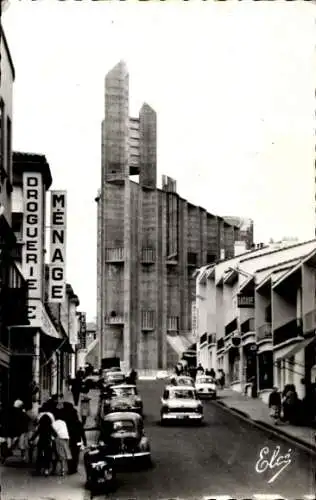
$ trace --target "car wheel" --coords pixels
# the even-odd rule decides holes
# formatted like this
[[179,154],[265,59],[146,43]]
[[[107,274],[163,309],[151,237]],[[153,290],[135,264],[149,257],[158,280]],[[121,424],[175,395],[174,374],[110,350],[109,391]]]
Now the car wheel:
[[150,469],[153,468],[153,462],[151,456],[144,458],[144,466],[146,469]]
[[166,422],[165,421],[162,415],[161,414],[160,421],[160,425],[163,426],[164,426]]

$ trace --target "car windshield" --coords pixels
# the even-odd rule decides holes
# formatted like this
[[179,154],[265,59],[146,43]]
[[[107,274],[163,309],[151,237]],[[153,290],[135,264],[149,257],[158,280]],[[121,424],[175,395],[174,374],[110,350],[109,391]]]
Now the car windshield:
[[182,389],[180,390],[173,390],[171,393],[171,397],[177,399],[195,399],[195,392],[192,390],[186,389]]
[[214,381],[212,377],[200,377],[197,379],[197,383],[209,384],[214,383]]
[[124,378],[123,374],[119,373],[118,373],[112,372],[114,373],[110,373],[108,376],[109,379],[114,379],[119,380],[117,379],[122,379]]
[[184,379],[180,378],[182,379],[178,379],[177,381],[179,385],[183,385],[192,386],[193,381],[192,380],[187,378]]
[[116,388],[112,388],[111,391],[113,396],[116,397],[126,397],[133,396],[137,394],[136,388],[132,387],[120,387]]
[[135,431],[135,425],[133,421],[131,420],[123,420],[121,421],[117,421],[113,422],[112,429],[113,429],[112,432],[131,432]]

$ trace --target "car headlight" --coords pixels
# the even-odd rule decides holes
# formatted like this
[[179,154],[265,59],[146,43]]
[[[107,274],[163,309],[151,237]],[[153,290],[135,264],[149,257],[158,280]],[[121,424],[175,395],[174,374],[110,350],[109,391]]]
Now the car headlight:
[[142,438],[139,445],[139,449],[143,451],[147,451],[149,448],[149,444],[147,438]]
[[203,406],[202,405],[198,405],[196,408],[196,412],[201,413],[203,412]]

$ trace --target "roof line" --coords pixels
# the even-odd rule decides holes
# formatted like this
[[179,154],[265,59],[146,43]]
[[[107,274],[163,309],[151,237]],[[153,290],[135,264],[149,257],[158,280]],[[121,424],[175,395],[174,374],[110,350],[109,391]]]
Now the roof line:
[[[309,243],[315,242],[316,245],[316,240],[315,238],[304,242],[298,243],[294,245],[290,245],[285,247],[273,250],[272,250],[269,252],[264,253],[264,255],[268,255],[286,250],[287,249],[297,247],[308,244]],[[250,257],[239,261],[241,262],[245,262],[243,261],[250,260],[256,258],[256,256],[252,256]]]
[[260,268],[255,271],[256,273],[261,272],[266,270],[275,268],[276,267],[286,265],[292,262],[300,260],[303,257],[297,257],[286,261],[284,261],[281,263],[276,264],[262,268]]

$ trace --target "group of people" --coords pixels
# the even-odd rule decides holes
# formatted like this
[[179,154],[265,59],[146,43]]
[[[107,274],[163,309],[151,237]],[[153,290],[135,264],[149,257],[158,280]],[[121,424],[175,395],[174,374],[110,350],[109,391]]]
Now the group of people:
[[5,459],[12,455],[15,449],[20,449],[22,459],[32,464],[34,459],[34,453],[36,450],[35,467],[35,474],[46,475],[59,473],[64,476],[67,468],[68,475],[77,473],[80,452],[81,448],[87,445],[84,428],[77,411],[73,404],[64,400],[63,394],[55,394],[41,406],[37,416],[26,410],[21,400],[16,400],[8,416],[8,428],[5,453],[1,453]]
[[200,362],[196,367],[184,367],[182,363],[178,363],[175,367],[175,372],[176,376],[185,375],[189,376],[195,380],[197,376],[203,375],[212,377],[215,380],[213,381],[223,389],[225,385],[225,374],[222,369],[218,370],[218,378],[213,368],[209,369],[204,369]]
[[275,386],[270,394],[269,399],[269,403],[270,413],[271,417],[275,424],[277,424],[281,421],[285,423],[295,424],[297,419],[298,413],[299,398],[294,384],[287,384],[284,388],[282,395],[277,386]]
[[22,460],[35,465],[35,474],[41,474],[46,475],[59,473],[63,476],[66,472],[73,475],[77,472],[80,453],[81,448],[87,446],[84,427],[87,419],[90,414],[90,399],[84,383],[85,372],[82,368],[76,374],[74,379],[69,380],[69,384],[73,397],[73,403],[65,400],[63,394],[54,394],[42,405],[36,413],[27,403],[18,398],[2,417],[1,428],[1,455],[3,463],[9,457],[13,455],[15,450],[20,450]]

